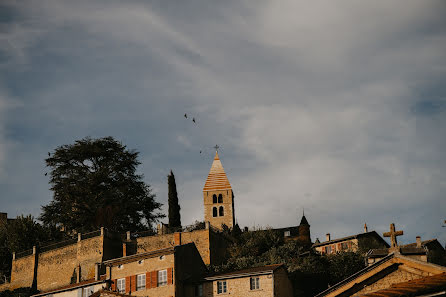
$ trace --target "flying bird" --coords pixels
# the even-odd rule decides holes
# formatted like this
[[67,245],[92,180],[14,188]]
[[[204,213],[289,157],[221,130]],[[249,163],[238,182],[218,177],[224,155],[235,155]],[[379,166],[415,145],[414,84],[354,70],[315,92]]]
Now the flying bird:
[[43,174],[46,176],[47,176],[48,173]]
[[196,123],[195,118],[194,118],[191,120],[195,123]]
[[202,153],[201,149],[200,151],[200,155]]
[[187,118],[187,114],[185,112],[184,117]]

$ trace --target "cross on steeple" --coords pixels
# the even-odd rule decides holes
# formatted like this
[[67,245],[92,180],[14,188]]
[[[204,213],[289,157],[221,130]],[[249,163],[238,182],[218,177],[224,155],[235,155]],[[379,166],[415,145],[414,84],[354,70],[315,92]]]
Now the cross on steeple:
[[219,147],[220,146],[216,145],[214,147],[217,152],[218,152]]
[[397,240],[397,236],[399,236],[403,235],[403,231],[395,231],[395,224],[393,223],[391,224],[390,225],[390,232],[387,232],[383,233],[383,236],[386,237],[390,237],[391,241],[391,248],[396,248],[398,247]]

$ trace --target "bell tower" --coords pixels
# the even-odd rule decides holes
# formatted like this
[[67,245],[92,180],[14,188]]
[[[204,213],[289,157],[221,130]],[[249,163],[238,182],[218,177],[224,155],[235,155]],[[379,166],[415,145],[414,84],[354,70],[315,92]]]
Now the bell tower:
[[204,205],[204,216],[205,222],[209,222],[214,228],[222,229],[222,223],[231,228],[235,225],[234,204],[234,197],[232,189],[226,174],[219,158],[218,152],[217,150],[208,176],[203,189]]

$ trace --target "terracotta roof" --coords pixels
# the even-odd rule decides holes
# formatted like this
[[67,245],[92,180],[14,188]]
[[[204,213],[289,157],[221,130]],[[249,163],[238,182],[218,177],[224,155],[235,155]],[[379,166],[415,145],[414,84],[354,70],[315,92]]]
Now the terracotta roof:
[[376,297],[411,296],[416,296],[444,291],[446,290],[446,273],[443,273],[432,276],[429,276],[405,282],[394,284],[390,287],[382,290],[367,294],[361,296]]
[[268,265],[259,267],[254,267],[246,269],[228,272],[210,275],[204,278],[207,280],[219,279],[236,277],[237,276],[243,276],[255,274],[260,274],[270,272],[272,272],[279,268],[283,266],[283,264],[276,264],[272,265]]
[[203,191],[220,190],[227,190],[232,189],[226,174],[224,170],[218,155],[218,152],[216,152],[210,171],[204,186]]

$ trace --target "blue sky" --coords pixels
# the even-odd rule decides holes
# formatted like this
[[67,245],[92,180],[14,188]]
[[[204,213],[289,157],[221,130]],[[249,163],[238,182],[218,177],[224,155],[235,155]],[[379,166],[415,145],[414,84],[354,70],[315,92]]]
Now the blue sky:
[[[51,200],[44,159],[49,151],[86,136],[97,137],[112,136],[140,152],[141,170],[162,204],[167,201],[167,174],[172,168],[176,176],[184,225],[203,219],[202,188],[213,158],[215,143],[220,145],[220,156],[236,195],[236,217],[241,226],[266,226],[279,227],[299,224],[303,207],[310,223],[313,240],[330,232],[333,238],[362,232],[364,222],[379,233],[387,231],[390,223],[405,231],[404,242],[413,242],[418,234],[424,239],[439,238],[443,245],[446,240],[446,228],[441,227],[446,218],[445,183],[446,121],[446,5],[444,1],[295,1],[198,1],[17,1],[6,0],[0,3],[0,209],[12,216],[30,213],[37,217],[42,206]],[[182,116],[196,117],[196,125]]]

